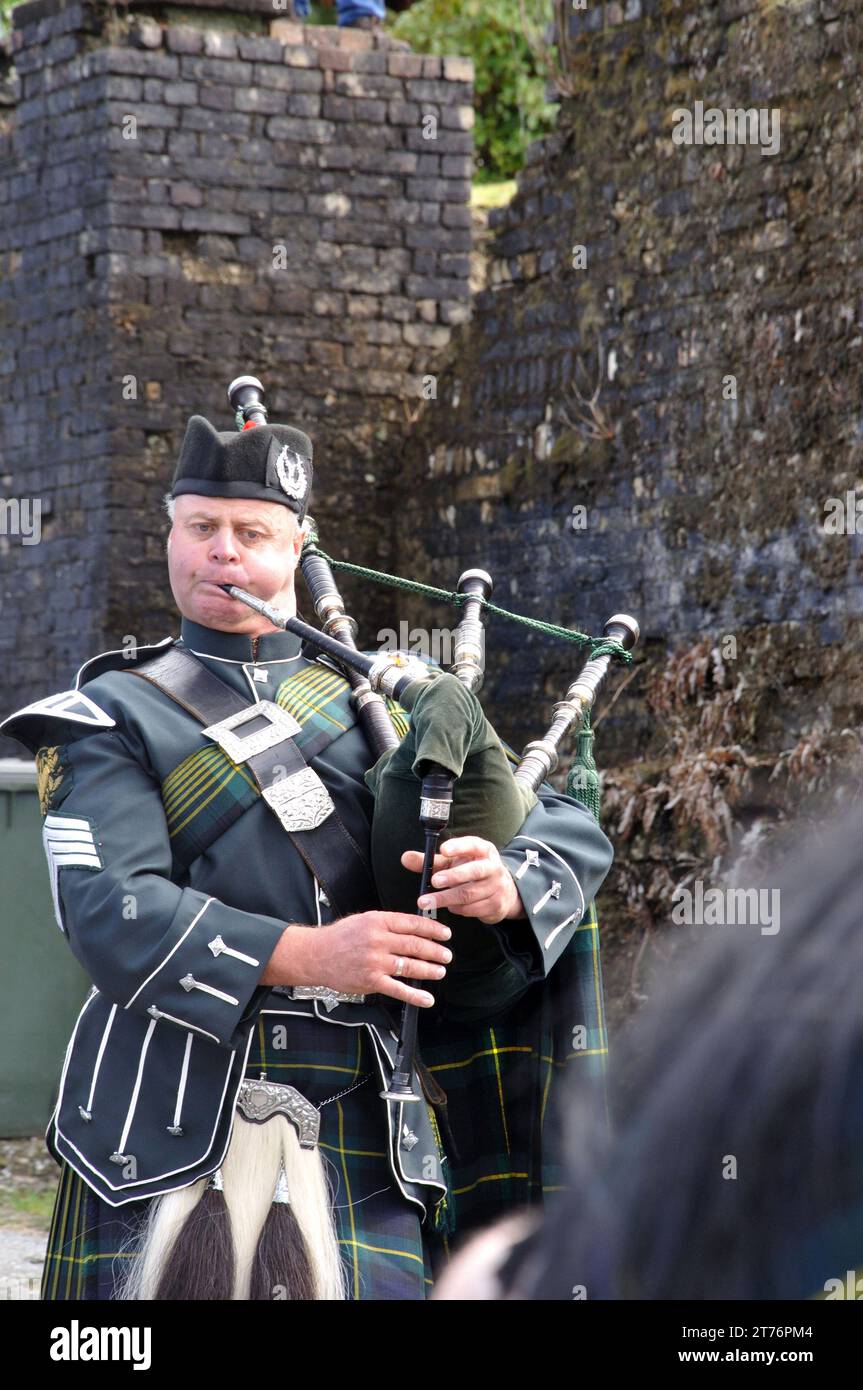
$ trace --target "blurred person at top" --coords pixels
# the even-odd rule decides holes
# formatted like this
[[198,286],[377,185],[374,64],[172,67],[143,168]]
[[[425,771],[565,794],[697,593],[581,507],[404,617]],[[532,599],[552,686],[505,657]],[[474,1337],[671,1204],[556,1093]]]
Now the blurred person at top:
[[[386,11],[383,0],[322,0],[328,9],[334,5],[337,11],[337,22],[339,27],[348,27],[379,31],[383,30]],[[307,21],[311,14],[311,0],[289,0],[289,9],[292,4],[294,17],[302,21]]]

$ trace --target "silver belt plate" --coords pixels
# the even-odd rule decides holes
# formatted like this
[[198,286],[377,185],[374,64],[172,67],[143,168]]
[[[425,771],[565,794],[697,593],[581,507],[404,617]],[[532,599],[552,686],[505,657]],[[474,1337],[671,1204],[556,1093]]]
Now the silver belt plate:
[[263,796],[280,821],[286,831],[303,831],[315,829],[334,811],[334,804],[323,782],[312,768],[306,767],[294,773],[276,780],[263,790]]

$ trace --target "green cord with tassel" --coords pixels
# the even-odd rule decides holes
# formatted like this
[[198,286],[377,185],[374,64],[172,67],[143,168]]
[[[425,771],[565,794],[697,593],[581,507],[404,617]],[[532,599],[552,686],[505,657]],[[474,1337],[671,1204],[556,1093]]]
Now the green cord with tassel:
[[567,777],[566,788],[567,795],[582,802],[591,812],[598,824],[600,820],[600,778],[593,754],[594,734],[590,720],[590,711],[586,710],[577,738],[576,752]]

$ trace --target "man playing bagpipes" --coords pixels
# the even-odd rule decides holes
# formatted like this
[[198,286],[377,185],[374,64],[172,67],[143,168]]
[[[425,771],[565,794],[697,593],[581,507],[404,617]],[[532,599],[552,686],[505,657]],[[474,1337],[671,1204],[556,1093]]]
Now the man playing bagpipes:
[[[264,422],[260,411],[237,432],[218,433],[201,415],[190,418],[173,480],[168,561],[172,590],[182,617],[179,638],[101,654],[82,665],[73,688],[27,705],[0,726],[35,753],[55,919],[93,984],[68,1046],[46,1142],[61,1171],[42,1285],[43,1299],[417,1299],[426,1297],[450,1236],[521,1202],[538,1200],[554,1165],[539,1143],[553,1073],[564,1055],[550,1033],[548,980],[566,959],[591,961],[562,1018],[565,1052],[599,985],[596,931],[585,918],[591,950],[581,958],[573,939],[611,863],[612,849],[588,810],[544,784],[537,794],[518,787],[476,700],[455,677],[419,664],[416,681],[382,706],[400,746],[376,758],[345,675],[303,640],[226,593],[229,584],[297,621],[294,584],[312,475],[312,442],[298,429]],[[444,761],[455,780],[453,834],[433,862],[448,875],[431,896],[457,930],[415,908],[422,837],[403,818],[418,801],[418,771],[426,757]],[[395,1084],[401,1004],[423,1014],[407,1103],[382,1097]],[[604,1052],[599,1012],[586,1050]]]

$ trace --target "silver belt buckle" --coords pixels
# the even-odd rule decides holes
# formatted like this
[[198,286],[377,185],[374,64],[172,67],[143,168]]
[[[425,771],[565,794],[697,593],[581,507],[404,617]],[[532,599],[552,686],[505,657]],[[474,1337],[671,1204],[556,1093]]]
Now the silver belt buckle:
[[[202,730],[203,734],[215,740],[235,763],[242,763],[249,758],[278,744],[300,732],[302,726],[290,713],[271,701],[262,700]],[[234,730],[260,717],[266,718],[269,726],[240,738]]]
[[[365,1001],[365,994],[359,994],[341,993],[325,986],[290,986],[286,988],[293,1000],[320,999],[329,1013],[340,1003],[361,1003]],[[276,986],[277,990],[283,988]]]

